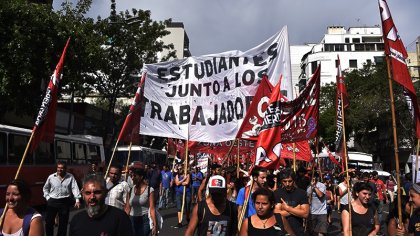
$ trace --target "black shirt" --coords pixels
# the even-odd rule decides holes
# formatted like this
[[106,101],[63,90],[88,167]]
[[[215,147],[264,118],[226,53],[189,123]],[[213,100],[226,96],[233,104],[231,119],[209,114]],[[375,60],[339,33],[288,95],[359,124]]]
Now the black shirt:
[[[353,206],[351,215],[352,225],[351,224],[353,235],[362,236],[366,236],[375,229],[375,215],[376,211],[374,206],[372,205],[374,204],[368,204],[368,209],[366,213],[362,214],[360,214],[354,211]],[[347,204],[344,208],[347,212],[349,211],[348,206]]]
[[[307,195],[306,191],[303,190],[299,188],[295,188],[293,191],[289,192],[282,188],[280,188],[275,191],[274,192],[276,204],[281,203],[281,199],[283,199],[289,206],[294,207],[299,206],[297,205],[309,204]],[[287,217],[287,218],[291,227],[297,235],[304,235],[303,220],[304,219],[293,215],[291,215]]]
[[75,215],[70,223],[70,230],[69,235],[74,236],[83,236],[87,235],[96,236],[102,235],[113,236],[133,236],[132,228],[130,220],[127,214],[123,211],[119,209],[112,206],[108,206],[108,208],[104,214],[98,218],[93,218],[89,217],[86,210],[81,211]]
[[413,214],[409,221],[408,230],[409,233],[414,233],[415,236],[420,236],[420,215],[417,211],[417,213]]
[[199,223],[197,233],[198,236],[217,235],[236,235],[238,222],[237,217],[237,212],[236,205],[231,202],[226,200],[226,205],[225,209],[222,214],[218,215],[212,214],[205,200],[199,202],[197,212]]

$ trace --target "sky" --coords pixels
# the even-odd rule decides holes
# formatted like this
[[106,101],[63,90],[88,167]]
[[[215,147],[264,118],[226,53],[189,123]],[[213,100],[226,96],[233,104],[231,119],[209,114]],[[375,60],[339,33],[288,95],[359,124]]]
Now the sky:
[[[381,25],[378,4],[377,0],[234,0],[117,0],[117,11],[124,11],[131,8],[150,10],[152,20],[161,21],[171,18],[173,22],[182,22],[190,41],[190,50],[193,56],[217,53],[233,50],[245,51],[260,44],[287,25],[290,45],[301,45],[307,43],[319,43],[326,32],[328,26],[343,26],[347,29],[351,27]],[[388,0],[388,5],[398,31],[408,51],[414,52],[417,39],[420,34],[420,24],[418,16],[420,7],[420,0]],[[88,16],[94,18],[99,15],[104,18],[110,15],[110,0],[94,0]],[[59,9],[62,0],[54,0],[54,9]]]

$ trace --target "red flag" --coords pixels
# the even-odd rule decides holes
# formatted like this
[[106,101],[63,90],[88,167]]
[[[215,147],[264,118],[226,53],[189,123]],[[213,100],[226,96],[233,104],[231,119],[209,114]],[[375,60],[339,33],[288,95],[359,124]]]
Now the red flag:
[[143,95],[143,88],[145,77],[146,77],[144,73],[138,85],[136,93],[132,103],[129,109],[129,111],[128,115],[127,115],[118,137],[118,141],[121,140],[128,142],[138,142],[139,140],[140,119],[141,111],[141,98]]
[[299,142],[294,143],[294,149],[292,143],[286,143],[282,144],[282,146],[280,154],[280,158],[283,159],[293,159],[295,155],[297,160],[309,162],[310,162],[312,158],[312,154],[309,145],[308,141],[304,140]]
[[70,37],[67,41],[59,61],[56,66],[55,70],[50,79],[46,92],[45,96],[43,100],[39,111],[32,131],[33,135],[30,151],[32,152],[36,150],[38,146],[40,141],[44,141],[52,143],[54,139],[56,117],[57,101],[59,85],[62,75],[62,71],[66,52],[70,41]]
[[251,140],[257,140],[260,132],[263,121],[264,113],[268,105],[269,99],[271,95],[273,88],[266,75],[264,75],[261,81],[257,91],[254,96],[246,115],[236,136],[236,138],[246,139]]
[[170,138],[168,138],[167,145],[168,145],[167,152],[168,156],[172,156],[172,157],[176,156],[177,151],[177,147],[176,142],[174,139]]
[[323,144],[326,149],[328,156],[332,163],[333,163],[340,168],[342,168],[342,166],[337,160],[335,157],[330,151],[328,147],[324,142]]
[[420,139],[420,126],[419,105],[417,99],[416,93],[409,73],[406,61],[408,55],[406,51],[403,43],[394,24],[392,17],[387,4],[386,0],[378,0],[382,24],[383,33],[385,49],[385,53],[390,59],[393,80],[403,86],[408,93],[411,99],[413,104],[416,123],[416,135],[417,139]]
[[266,110],[263,123],[260,134],[258,138],[256,154],[253,159],[254,165],[271,169],[272,168],[277,169],[280,164],[281,143],[296,142],[310,139],[316,136],[319,110],[320,76],[320,66],[319,66],[305,89],[295,100],[282,102],[281,99],[280,84],[276,85],[270,98],[269,106]]
[[336,83],[337,88],[336,91],[336,127],[335,146],[338,151],[341,147],[342,142],[343,138],[343,116],[344,118],[343,110],[348,107],[348,98],[343,76],[342,73],[340,61],[339,56],[337,56],[338,60],[337,70]]

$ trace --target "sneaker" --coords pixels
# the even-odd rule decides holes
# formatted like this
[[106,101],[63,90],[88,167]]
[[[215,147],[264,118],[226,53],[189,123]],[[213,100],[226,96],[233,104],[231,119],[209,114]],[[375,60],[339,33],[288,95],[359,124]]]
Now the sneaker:
[[178,225],[173,226],[173,228],[182,228],[182,224],[180,223],[176,224]]

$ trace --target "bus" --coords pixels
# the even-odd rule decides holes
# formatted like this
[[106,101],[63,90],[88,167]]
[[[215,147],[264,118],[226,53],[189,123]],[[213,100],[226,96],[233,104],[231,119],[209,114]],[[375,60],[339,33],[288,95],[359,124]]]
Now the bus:
[[[130,163],[137,161],[141,162],[148,165],[154,163],[158,165],[170,164],[168,158],[167,151],[154,149],[136,145],[132,145],[131,148],[130,159]],[[125,167],[128,156],[129,150],[129,146],[118,146],[116,152],[116,156],[113,158],[116,158],[116,162],[120,164],[120,165]]]
[[[18,178],[25,180],[30,186],[32,191],[31,206],[44,206],[46,202],[43,196],[42,188],[49,175],[56,172],[56,162],[61,161],[66,162],[68,167],[67,171],[73,174],[80,185],[83,177],[88,173],[91,162],[97,162],[103,166],[105,159],[103,141],[101,137],[86,135],[64,135],[56,134],[53,143],[40,142],[37,150],[33,153],[28,152]],[[17,170],[31,134],[32,130],[0,124],[0,206],[5,205],[5,193],[7,184],[14,179]]]
[[[372,170],[374,165],[373,160],[373,156],[370,154],[359,152],[348,151],[348,157],[349,161],[348,164],[348,168],[351,168],[359,170],[362,169]],[[323,152],[319,154],[319,156],[323,162],[322,166],[323,166],[328,169],[331,169],[335,167],[333,163],[329,160],[328,153]],[[340,162],[339,157],[334,154],[336,153],[332,153],[336,158],[337,161]]]

